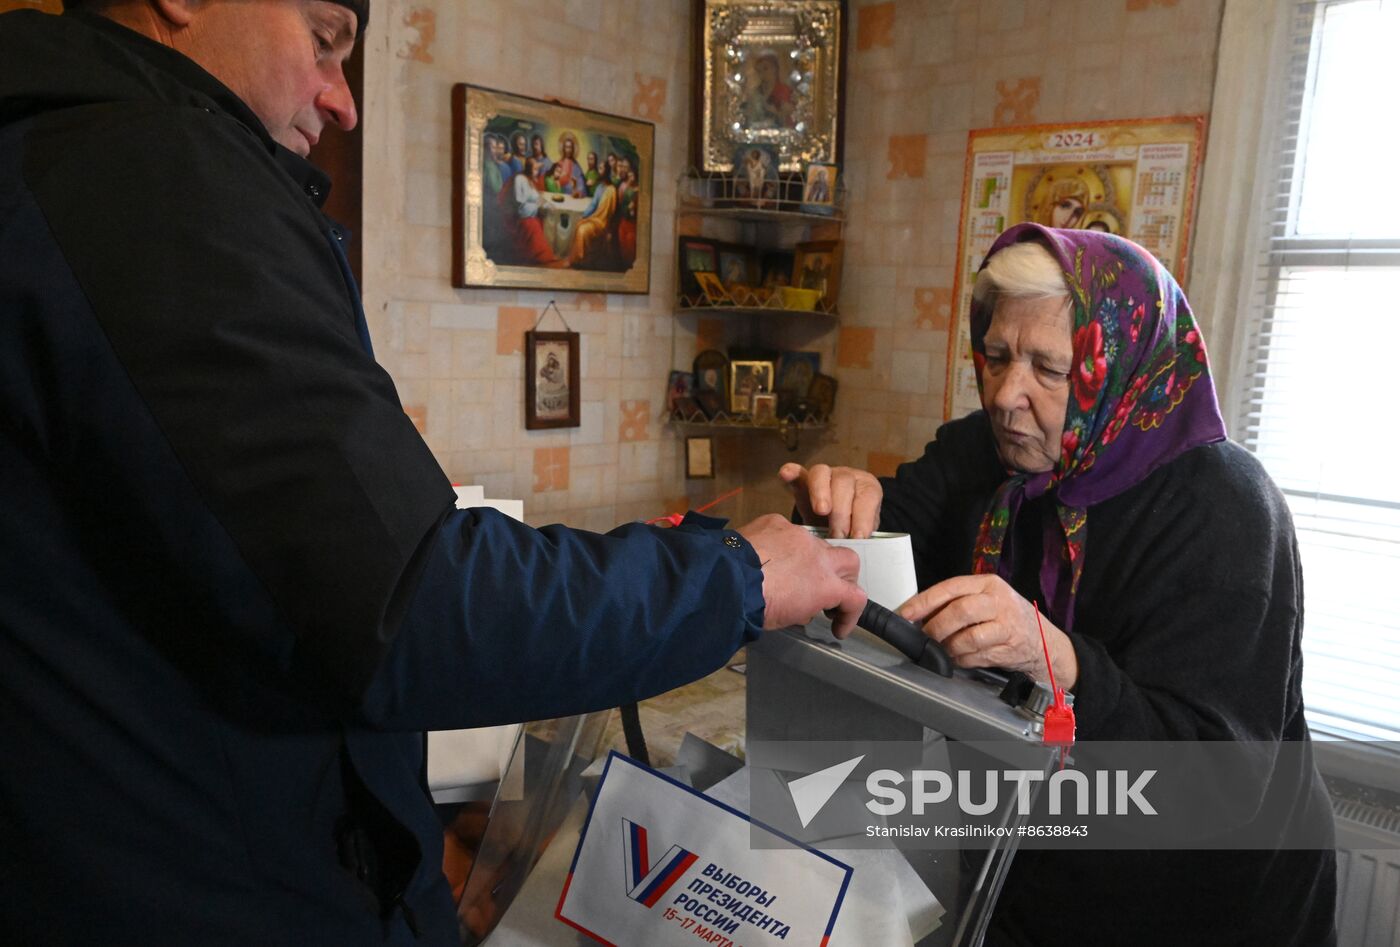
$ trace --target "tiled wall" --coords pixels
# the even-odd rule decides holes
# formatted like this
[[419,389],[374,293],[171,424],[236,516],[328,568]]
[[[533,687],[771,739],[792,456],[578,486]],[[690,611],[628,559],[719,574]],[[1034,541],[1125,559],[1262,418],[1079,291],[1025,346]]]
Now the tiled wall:
[[[896,0],[851,4],[844,165],[850,200],[835,371],[840,386],[835,434],[822,443],[803,448],[791,459],[847,464],[885,473],[921,452],[941,422],[953,276],[968,133],[974,128],[1209,113],[1222,0]],[[788,500],[770,473],[784,458],[781,451],[751,450],[745,470],[750,511],[783,509]]]
[[1208,113],[1210,107],[1221,0],[991,0],[987,2],[896,0],[853,5],[847,93],[846,179],[852,195],[842,302],[844,314],[838,358],[840,439],[825,456],[880,472],[920,452],[941,421],[951,296],[968,131],[983,127]]
[[[698,504],[742,482],[746,492],[718,511],[737,518],[787,507],[773,473],[784,460],[831,460],[885,472],[920,450],[940,422],[950,300],[967,135],[971,129],[1016,124],[1207,113],[1222,0],[900,0],[850,5],[845,176],[851,194],[840,324],[796,324],[758,333],[751,324],[673,315],[674,182],[688,155],[691,55],[688,0],[378,0],[366,73],[365,293],[380,358],[393,375],[409,411],[453,479],[485,484],[490,495],[524,497],[528,520],[601,528]],[[583,335],[583,427],[571,432],[525,432],[519,339],[551,294],[450,288],[450,88],[460,80],[657,122],[652,291],[648,297],[556,295],[567,321]],[[681,441],[660,419],[667,371],[688,364],[698,348],[759,342],[820,350],[840,383],[836,429],[825,438],[807,437],[791,455],[772,435],[718,437],[719,479],[685,482]]]
[[[365,100],[364,293],[378,357],[394,378],[408,412],[453,480],[485,484],[489,495],[524,499],[530,523],[561,522],[597,529],[699,505],[740,484],[746,489],[715,511],[740,520],[789,505],[773,473],[784,460],[844,462],[884,473],[918,453],[940,423],[952,282],[967,134],[976,127],[1208,113],[1223,0],[850,0],[845,178],[850,193],[840,322],[792,322],[760,329],[751,321],[674,316],[675,182],[689,155],[692,5],[684,0],[377,0],[368,39]],[[454,290],[451,286],[450,89],[455,82],[468,82],[656,122],[651,293],[647,296]],[[666,376],[704,348],[759,344],[817,350],[840,384],[835,428],[822,438],[807,434],[793,453],[769,434],[718,435],[718,479],[685,481],[682,440],[661,418]],[[524,430],[522,335],[552,297],[582,339],[582,427],[570,431]],[[60,0],[0,0],[0,10],[34,8],[57,12]],[[1231,314],[1201,313],[1208,334],[1231,332]]]
[[[675,328],[672,312],[675,183],[688,147],[690,7],[686,0],[422,0],[377,0],[366,67],[365,296],[378,356],[394,378],[405,405],[451,478],[482,485],[490,496],[523,498],[530,523],[565,522],[595,530],[688,507],[680,442],[660,420]],[[450,284],[451,240],[450,91],[459,81],[539,98],[547,98],[656,123],[651,294],[638,296],[453,289]],[[522,336],[554,298],[571,328],[581,333],[582,427],[529,433],[524,429]],[[700,481],[699,503],[715,481]],[[561,329],[554,317],[541,328]]]

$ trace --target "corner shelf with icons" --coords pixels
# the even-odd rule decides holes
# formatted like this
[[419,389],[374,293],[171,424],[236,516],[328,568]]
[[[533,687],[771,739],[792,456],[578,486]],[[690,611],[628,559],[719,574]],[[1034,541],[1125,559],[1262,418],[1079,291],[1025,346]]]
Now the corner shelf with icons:
[[[767,178],[747,180],[743,174],[687,170],[677,178],[675,314],[678,322],[672,345],[672,368],[663,417],[677,430],[720,429],[726,432],[765,431],[777,433],[788,450],[796,450],[803,432],[829,432],[836,382],[819,372],[834,365],[847,192],[833,167],[834,188],[811,189],[801,175],[768,173]],[[737,382],[727,377],[719,386],[721,401],[695,404],[684,375],[697,390],[705,388],[699,359],[714,355],[727,376],[725,361],[769,367],[760,369],[748,410],[724,394]],[[795,380],[784,369],[790,359],[807,361],[811,368]],[[822,378],[826,398],[808,397],[807,379]]]
[[765,432],[779,437],[789,451],[796,450],[803,432],[815,432],[819,438],[832,430],[832,423],[809,413],[802,416],[793,415],[768,421],[755,421],[751,414],[733,414],[721,411],[710,417],[699,411],[688,414],[681,411],[663,413],[663,420],[686,434],[710,430],[722,430],[728,432]]

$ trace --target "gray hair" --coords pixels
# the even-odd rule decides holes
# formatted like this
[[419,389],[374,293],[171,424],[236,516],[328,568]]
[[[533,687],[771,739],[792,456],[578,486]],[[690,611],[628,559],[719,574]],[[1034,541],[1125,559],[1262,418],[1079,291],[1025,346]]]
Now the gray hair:
[[1002,297],[1041,299],[1068,296],[1069,290],[1059,264],[1044,246],[1034,241],[1024,241],[1007,246],[991,257],[978,275],[973,290],[973,297],[977,302],[995,305],[996,299]]

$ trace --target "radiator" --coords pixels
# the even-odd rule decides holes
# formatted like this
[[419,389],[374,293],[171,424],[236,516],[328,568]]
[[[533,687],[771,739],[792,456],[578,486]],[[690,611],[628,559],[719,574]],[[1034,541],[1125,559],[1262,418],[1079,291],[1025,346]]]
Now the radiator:
[[1362,802],[1333,797],[1333,808],[1336,819],[1338,888],[1337,919],[1340,947],[1395,947],[1400,944],[1400,815],[1391,810]]

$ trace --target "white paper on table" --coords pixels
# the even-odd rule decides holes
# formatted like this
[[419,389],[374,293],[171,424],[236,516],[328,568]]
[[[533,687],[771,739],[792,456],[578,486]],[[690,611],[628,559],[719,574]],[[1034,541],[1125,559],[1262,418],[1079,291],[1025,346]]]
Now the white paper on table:
[[492,508],[520,522],[524,522],[523,507],[523,500],[513,499],[499,499],[485,498],[474,506]]
[[[481,797],[475,790],[499,782],[506,773],[521,730],[521,725],[428,732],[428,786],[436,802],[458,802]],[[513,779],[498,789],[502,799],[519,799],[524,785],[517,785],[523,777],[523,767],[516,767]]]
[[454,485],[453,489],[457,496],[456,509],[465,509],[481,505],[484,498],[484,487],[477,485]]
[[520,522],[524,522],[523,500],[515,499],[485,498],[483,487],[479,485],[453,486],[457,496],[456,509],[485,508],[494,509]]
[[[853,871],[850,884],[829,943],[830,947],[863,947],[874,944],[891,947],[909,947],[938,928],[945,910],[898,849],[835,848],[840,842],[822,842],[821,850],[851,867]],[[745,812],[751,811],[750,768],[746,767],[707,790],[707,796]]]

